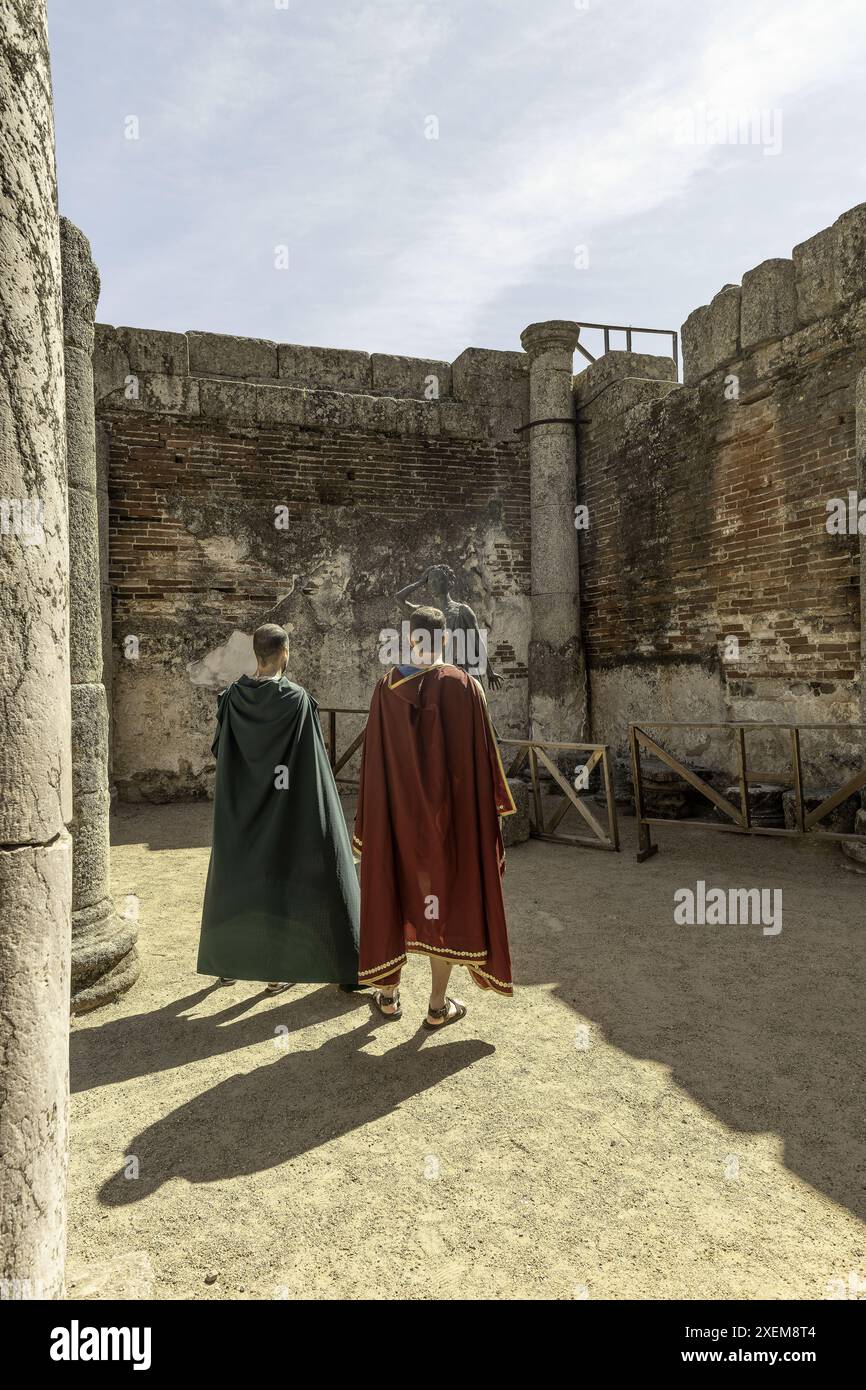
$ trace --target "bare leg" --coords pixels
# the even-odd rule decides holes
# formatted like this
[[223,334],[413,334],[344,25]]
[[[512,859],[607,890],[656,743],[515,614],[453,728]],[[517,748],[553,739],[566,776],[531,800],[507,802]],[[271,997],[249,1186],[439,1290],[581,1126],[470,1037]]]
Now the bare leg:
[[[431,974],[431,992],[429,1004],[429,1010],[444,1008],[445,1000],[445,994],[453,967],[453,963],[431,954],[430,958]],[[441,1018],[433,1018],[428,1010],[427,1020],[431,1025],[442,1026],[446,1020]],[[449,1013],[446,1017],[454,1017],[457,1011],[449,1005]]]

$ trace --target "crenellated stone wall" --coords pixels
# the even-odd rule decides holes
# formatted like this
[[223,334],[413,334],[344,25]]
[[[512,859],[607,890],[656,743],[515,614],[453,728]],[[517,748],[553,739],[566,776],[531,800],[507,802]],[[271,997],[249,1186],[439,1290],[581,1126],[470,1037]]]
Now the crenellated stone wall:
[[[593,734],[623,751],[629,720],[856,722],[861,716],[862,637],[859,598],[863,534],[828,532],[828,504],[862,487],[856,459],[856,382],[866,363],[866,204],[795,249],[791,259],[767,260],[690,315],[682,329],[684,385],[676,383],[673,362],[613,352],[577,376],[579,497],[589,508],[590,524],[582,543],[581,577]],[[855,764],[863,746],[818,733],[803,737],[806,777],[820,786]],[[730,770],[730,741],[697,734],[683,738],[679,750],[698,763]],[[784,772],[791,764],[787,738],[750,734],[752,768]]]
[[338,349],[299,346],[209,333],[175,333],[96,324],[95,395],[101,412],[126,411],[264,425],[333,426],[390,434],[492,439],[515,443],[515,430],[526,421],[529,387],[528,362],[522,353],[468,348],[452,363]]
[[[768,259],[743,275],[741,286],[725,285],[708,305],[696,308],[682,326],[683,373],[685,385],[695,385],[713,372],[764,346],[770,349],[755,365],[764,375],[792,353],[820,345],[834,336],[828,321],[843,315],[835,327],[843,332],[852,327],[858,333],[859,318],[850,324],[844,318],[844,310],[861,304],[866,295],[866,204],[861,204],[841,215],[834,224],[793,248],[791,258]],[[786,341],[812,325],[818,325],[807,338],[796,344]]]

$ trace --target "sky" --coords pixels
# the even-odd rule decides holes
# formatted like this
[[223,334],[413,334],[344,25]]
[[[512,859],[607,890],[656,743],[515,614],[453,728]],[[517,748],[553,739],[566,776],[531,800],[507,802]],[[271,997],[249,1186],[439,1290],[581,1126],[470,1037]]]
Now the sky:
[[[61,211],[89,236],[102,281],[98,320],[120,326],[225,332],[282,341],[452,360],[467,346],[518,350],[525,325],[554,318],[677,329],[690,311],[764,259],[782,255],[866,197],[866,2],[858,0],[523,0],[113,0],[48,0]],[[664,339],[634,339],[636,350],[667,351]],[[581,339],[597,355],[599,336],[586,330]]]

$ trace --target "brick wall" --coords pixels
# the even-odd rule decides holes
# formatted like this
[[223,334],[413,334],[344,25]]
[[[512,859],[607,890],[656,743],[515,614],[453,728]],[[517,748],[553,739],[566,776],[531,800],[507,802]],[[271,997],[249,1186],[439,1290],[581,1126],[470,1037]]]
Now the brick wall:
[[[116,624],[125,627],[144,616],[169,616],[183,594],[200,611],[243,626],[278,595],[274,571],[311,563],[313,539],[327,535],[336,544],[348,537],[371,552],[352,577],[353,592],[380,604],[383,621],[394,613],[388,594],[378,594],[370,569],[398,586],[437,557],[447,561],[465,548],[462,533],[498,520],[504,530],[489,559],[493,598],[529,592],[528,472],[521,447],[475,441],[379,439],[348,433],[333,437],[297,428],[290,435],[264,432],[248,438],[155,417],[106,412],[101,417],[110,437],[110,575]],[[200,517],[210,522],[224,516],[229,534],[246,531],[259,541],[258,553],[248,555],[242,570],[219,575],[203,556],[201,542],[188,523]],[[289,531],[274,527],[274,508],[289,506]],[[507,659],[511,644],[492,638],[499,659]],[[511,658],[512,674],[526,677],[525,659]],[[369,563],[376,548],[382,549],[374,567]]]
[[[579,426],[579,500],[589,508],[590,524],[581,544],[582,624],[590,676],[593,737],[611,740],[622,755],[629,720],[855,723],[860,719],[861,620],[859,598],[860,536],[827,533],[827,503],[858,487],[855,429],[856,381],[866,362],[863,303],[748,351],[711,370],[691,387],[630,377],[629,353],[606,381],[592,368],[576,379]],[[812,781],[830,780],[858,757],[853,742],[816,733],[804,735],[804,762]],[[759,770],[783,772],[791,763],[787,735],[749,735]],[[709,766],[731,767],[718,738],[697,734],[679,739],[679,751]]]
[[858,538],[827,533],[826,501],[856,487],[854,436],[854,382],[866,355],[845,350],[792,370],[750,403],[748,378],[742,378],[740,401],[726,401],[721,390],[672,395],[647,407],[649,428],[623,432],[616,421],[582,429],[579,500],[589,507],[591,524],[582,547],[581,564],[584,641],[593,669],[644,657],[718,665],[726,636],[738,636],[741,658],[723,664],[730,699],[765,677],[810,683],[849,699],[859,659]]
[[[349,428],[208,420],[122,407],[116,395],[99,403],[99,421],[107,436],[109,468],[109,563],[113,603],[115,777],[122,797],[206,796],[211,784],[214,689],[225,682],[239,639],[267,619],[281,621],[292,635],[290,673],[326,705],[364,708],[383,667],[378,663],[379,630],[401,623],[394,594],[436,560],[450,564],[457,574],[456,596],[470,602],[491,635],[491,658],[507,678],[505,689],[489,698],[502,732],[519,733],[525,729],[529,614],[529,471],[524,435],[510,439],[379,433]],[[360,721],[342,720],[339,741],[344,747]],[[288,529],[275,527],[275,508],[288,507]],[[128,636],[137,637],[137,659],[128,657]],[[214,668],[210,681],[199,667],[208,660]]]

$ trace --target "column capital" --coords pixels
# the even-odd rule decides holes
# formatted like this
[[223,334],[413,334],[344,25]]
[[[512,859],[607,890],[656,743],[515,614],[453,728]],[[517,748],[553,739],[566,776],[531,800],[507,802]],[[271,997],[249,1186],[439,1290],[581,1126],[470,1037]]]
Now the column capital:
[[533,357],[541,352],[553,349],[567,350],[573,353],[576,348],[579,336],[579,327],[576,322],[561,320],[553,320],[529,324],[521,334],[521,343],[525,351]]

